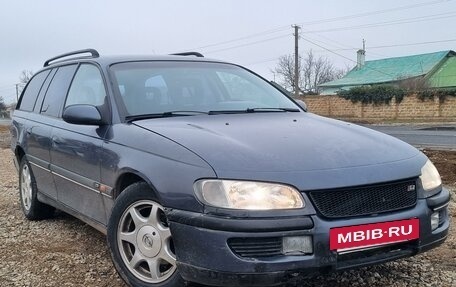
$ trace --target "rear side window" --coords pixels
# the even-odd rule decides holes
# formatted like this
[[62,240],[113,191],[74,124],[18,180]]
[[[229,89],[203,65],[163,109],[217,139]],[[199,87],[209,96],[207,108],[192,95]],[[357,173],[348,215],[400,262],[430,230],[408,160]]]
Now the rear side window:
[[89,64],[82,64],[79,68],[72,82],[65,105],[65,107],[76,104],[87,104],[97,106],[103,105],[106,95],[103,79],[99,70],[96,66]]
[[37,74],[31,79],[26,88],[22,96],[18,109],[26,111],[32,111],[34,107],[36,100],[44,82],[50,71],[51,70],[47,70]]
[[39,94],[35,104],[34,111],[36,113],[40,113],[40,112],[44,97],[51,81],[55,74],[57,70],[57,68],[53,68],[55,69],[52,69],[44,82],[43,86],[42,86]]
[[77,65],[70,65],[68,66],[59,67],[55,75],[50,84],[44,99],[41,109],[41,113],[49,116],[58,117],[72,79],[72,78],[77,67]]

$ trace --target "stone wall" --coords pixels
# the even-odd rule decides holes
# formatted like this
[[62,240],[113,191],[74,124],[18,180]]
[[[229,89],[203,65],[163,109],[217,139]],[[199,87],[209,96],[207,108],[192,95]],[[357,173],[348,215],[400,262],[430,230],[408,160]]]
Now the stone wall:
[[403,101],[399,103],[395,102],[394,97],[389,105],[380,105],[376,106],[372,104],[353,103],[338,96],[330,96],[321,95],[317,96],[306,96],[302,98],[306,103],[310,112],[321,115],[335,118],[371,121],[406,120],[441,121],[456,121],[456,97],[447,97],[442,104],[438,99],[422,101],[415,96],[417,95],[411,95],[404,97]]

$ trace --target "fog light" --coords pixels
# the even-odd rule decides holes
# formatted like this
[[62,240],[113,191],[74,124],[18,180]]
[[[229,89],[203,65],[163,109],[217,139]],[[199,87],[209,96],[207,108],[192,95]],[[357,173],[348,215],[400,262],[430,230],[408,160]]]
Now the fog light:
[[312,254],[313,252],[312,236],[291,236],[289,237],[283,237],[283,248],[282,253],[286,255],[295,255]]
[[432,212],[431,219],[431,227],[432,231],[438,228],[439,224],[439,218],[440,220],[439,212],[434,212],[433,214]]

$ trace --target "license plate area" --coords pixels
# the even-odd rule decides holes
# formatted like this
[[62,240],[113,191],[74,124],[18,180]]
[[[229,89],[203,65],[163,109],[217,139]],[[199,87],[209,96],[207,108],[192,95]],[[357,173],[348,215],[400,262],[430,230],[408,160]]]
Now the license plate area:
[[340,253],[345,253],[351,251],[363,250],[396,243],[419,239],[419,218],[413,218],[411,219],[376,223],[360,225],[340,227],[330,229],[330,250]]

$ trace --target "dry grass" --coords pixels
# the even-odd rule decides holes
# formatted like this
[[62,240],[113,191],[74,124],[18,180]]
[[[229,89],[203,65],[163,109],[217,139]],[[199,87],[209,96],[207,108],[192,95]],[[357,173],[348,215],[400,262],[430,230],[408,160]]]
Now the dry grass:
[[0,133],[5,133],[9,132],[9,126],[1,125],[0,126]]

